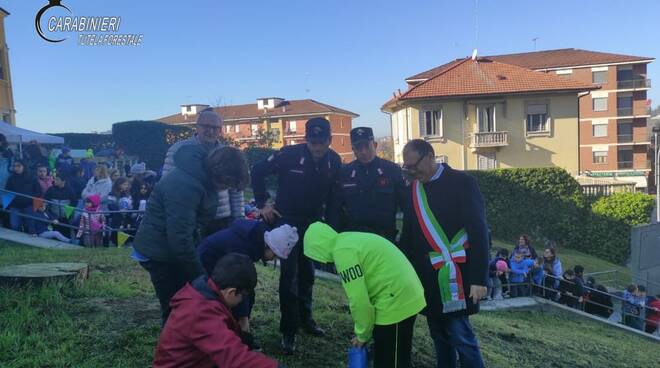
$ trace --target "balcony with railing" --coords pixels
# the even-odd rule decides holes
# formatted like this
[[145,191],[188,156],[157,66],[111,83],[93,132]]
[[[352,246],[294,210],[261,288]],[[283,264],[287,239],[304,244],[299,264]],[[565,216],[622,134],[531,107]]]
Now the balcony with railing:
[[619,170],[628,169],[633,169],[633,161],[620,161],[617,163],[617,167]]
[[648,115],[649,113],[644,100],[633,100],[633,106],[617,107],[617,116],[627,116],[625,117],[632,116],[634,117],[639,116]]
[[647,89],[651,88],[651,79],[637,78],[630,80],[621,80],[617,81],[617,89],[624,89],[628,90],[629,89],[636,90]]
[[473,148],[492,147],[499,147],[508,146],[508,132],[504,131],[500,131],[498,132],[479,132],[471,134],[471,142],[470,146]]

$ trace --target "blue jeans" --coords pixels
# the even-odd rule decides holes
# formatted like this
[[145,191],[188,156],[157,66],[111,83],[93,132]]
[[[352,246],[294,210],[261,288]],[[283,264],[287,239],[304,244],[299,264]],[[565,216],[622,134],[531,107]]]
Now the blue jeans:
[[436,352],[437,368],[453,368],[458,367],[458,360],[460,360],[460,367],[465,368],[483,368],[484,365],[477,340],[467,316],[461,317],[445,317],[440,319],[427,317],[430,334],[434,342]]
[[34,219],[22,216],[20,215],[35,216],[31,206],[19,208],[15,207],[11,207],[10,218],[10,225],[13,230],[18,231],[23,231],[32,234],[37,234],[34,225]]

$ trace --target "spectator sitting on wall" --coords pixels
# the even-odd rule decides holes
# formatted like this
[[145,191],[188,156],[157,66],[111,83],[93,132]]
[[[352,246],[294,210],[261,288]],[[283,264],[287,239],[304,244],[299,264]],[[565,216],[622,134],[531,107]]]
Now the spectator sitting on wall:
[[35,211],[34,215],[37,219],[33,220],[33,229],[30,230],[30,234],[34,237],[38,237],[48,239],[53,239],[58,240],[61,242],[69,243],[70,239],[65,236],[60,232],[52,228],[50,224],[55,225],[59,224],[58,220],[53,220],[46,211],[46,205],[42,203],[42,206]]
[[595,285],[595,290],[591,291],[590,299],[585,303],[585,312],[605,318],[609,318],[613,311],[613,304],[610,296],[605,286],[601,285]]
[[43,197],[47,191],[53,184],[53,177],[48,174],[48,167],[43,165],[39,165],[37,169],[37,179],[40,186],[41,191],[39,197]]
[[513,253],[519,252],[523,254],[523,259],[530,259],[534,260],[537,258],[537,254],[534,249],[530,244],[529,235],[521,234],[518,240],[518,245],[513,249]]
[[69,178],[73,174],[72,171],[74,162],[72,157],[70,155],[70,148],[65,146],[66,147],[62,147],[62,152],[58,155],[56,159],[55,166],[57,173],[57,175],[63,178]]

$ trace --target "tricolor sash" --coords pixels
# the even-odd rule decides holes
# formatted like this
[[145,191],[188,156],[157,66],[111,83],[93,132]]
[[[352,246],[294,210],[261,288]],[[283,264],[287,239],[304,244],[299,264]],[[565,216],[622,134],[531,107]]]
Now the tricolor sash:
[[438,270],[438,279],[441,298],[443,305],[443,313],[448,313],[466,309],[466,303],[462,277],[458,264],[466,262],[466,250],[469,246],[466,230],[462,229],[449,241],[444,231],[435,217],[429,206],[423,184],[416,180],[412,182],[413,190],[413,204],[418,222],[426,240],[433,250],[429,254],[430,261],[434,269]]

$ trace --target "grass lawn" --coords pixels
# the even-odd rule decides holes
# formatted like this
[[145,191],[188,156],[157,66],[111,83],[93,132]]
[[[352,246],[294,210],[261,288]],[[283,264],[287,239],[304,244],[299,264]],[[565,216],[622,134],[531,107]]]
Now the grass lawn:
[[[0,265],[56,261],[80,261],[90,264],[90,279],[78,287],[51,285],[30,289],[16,289],[0,288],[0,367],[149,367],[159,331],[159,308],[146,272],[131,260],[127,249],[48,250],[0,243]],[[479,337],[487,367],[657,367],[658,344],[632,334],[563,312],[541,312],[537,310],[519,310],[507,312],[484,312],[472,319]],[[259,272],[257,299],[252,323],[266,353],[279,359],[291,367],[344,367],[347,344],[353,328],[343,291],[339,285],[330,281],[318,280],[315,289],[314,309],[317,321],[330,332],[328,338],[299,337],[299,353],[292,358],[279,355],[277,271],[257,265]],[[416,326],[414,348],[414,367],[433,367],[433,349],[424,321],[421,316]]]

